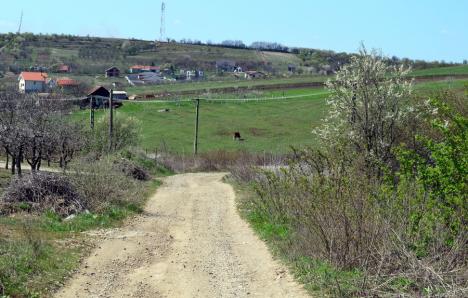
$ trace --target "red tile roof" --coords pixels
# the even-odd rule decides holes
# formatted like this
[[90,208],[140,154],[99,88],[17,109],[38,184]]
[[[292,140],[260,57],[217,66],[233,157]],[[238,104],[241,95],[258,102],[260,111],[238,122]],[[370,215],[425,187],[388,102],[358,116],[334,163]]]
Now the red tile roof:
[[57,85],[60,86],[75,86],[79,85],[79,82],[75,80],[65,77],[66,78],[61,78],[57,79]]
[[68,65],[60,65],[59,67],[59,71],[61,71],[68,72],[70,68],[69,67]]
[[20,77],[27,81],[40,81],[45,82],[48,76],[48,74],[47,73],[35,72],[21,72]]

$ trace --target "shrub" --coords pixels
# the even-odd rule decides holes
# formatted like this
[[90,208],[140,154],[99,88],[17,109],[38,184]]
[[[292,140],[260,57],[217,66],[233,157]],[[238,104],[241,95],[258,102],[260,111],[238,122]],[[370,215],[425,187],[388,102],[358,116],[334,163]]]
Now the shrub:
[[151,177],[147,171],[143,168],[126,159],[122,159],[114,161],[114,164],[118,171],[120,171],[129,177],[130,177],[137,180],[143,181],[147,181],[151,179]]
[[8,187],[2,197],[3,205],[3,212],[10,212],[24,210],[36,213],[41,213],[45,211],[51,210],[62,216],[66,216],[71,214],[78,213],[86,209],[87,205],[85,200],[77,191],[75,187],[68,178],[62,175],[54,173],[49,173],[39,172],[13,179]]
[[85,133],[89,137],[86,152],[95,154],[98,158],[109,152],[119,151],[129,147],[136,146],[138,143],[140,133],[139,129],[140,127],[137,120],[133,118],[125,118],[119,115],[119,119],[114,121],[114,129],[112,142],[112,146],[110,146],[108,123],[109,121],[108,114],[96,122],[94,129],[90,129]]
[[121,171],[116,171],[114,163],[109,158],[97,161],[90,162],[82,161],[73,165],[67,175],[70,180],[76,187],[77,191],[84,199],[90,211],[95,212],[101,212],[113,205],[135,204],[140,205],[144,199],[144,189],[139,181],[129,177]]

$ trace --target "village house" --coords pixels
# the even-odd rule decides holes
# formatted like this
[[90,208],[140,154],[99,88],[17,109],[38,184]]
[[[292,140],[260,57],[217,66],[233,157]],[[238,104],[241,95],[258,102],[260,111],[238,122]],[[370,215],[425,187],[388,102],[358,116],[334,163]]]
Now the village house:
[[61,88],[65,89],[70,88],[75,88],[79,86],[80,84],[79,82],[73,79],[71,79],[67,77],[62,77],[64,78],[58,78],[56,81],[56,85]]
[[246,79],[250,79],[265,78],[266,76],[266,74],[262,72],[256,71],[246,71],[245,73],[245,77]]
[[217,72],[242,72],[242,69],[238,66],[235,64],[237,63],[231,60],[219,60],[217,61],[216,62],[216,68]]
[[135,65],[130,67],[129,72],[133,74],[137,73],[146,72],[160,73],[160,67],[158,66],[153,66],[139,65]]
[[71,72],[71,67],[69,65],[61,64],[63,65],[59,65],[57,69],[57,72],[62,73],[67,73]]
[[134,86],[138,85],[151,84],[156,84],[160,83],[164,81],[164,78],[162,77],[158,74],[151,72],[142,72],[144,73],[134,74],[130,74],[125,77],[130,85]]
[[289,64],[288,67],[288,72],[291,73],[295,73],[296,71],[296,65],[292,64]]
[[21,72],[18,78],[19,84],[19,92],[23,93],[36,92],[45,92],[47,87],[46,81],[48,76],[48,74],[47,73],[39,72]]
[[113,91],[113,99],[120,100],[128,100],[128,97],[127,92],[123,91]]
[[108,69],[105,72],[105,76],[106,78],[113,77],[119,77],[120,75],[120,70],[116,67],[112,67]]
[[189,70],[185,72],[186,80],[201,79],[204,77],[204,71],[200,70]]

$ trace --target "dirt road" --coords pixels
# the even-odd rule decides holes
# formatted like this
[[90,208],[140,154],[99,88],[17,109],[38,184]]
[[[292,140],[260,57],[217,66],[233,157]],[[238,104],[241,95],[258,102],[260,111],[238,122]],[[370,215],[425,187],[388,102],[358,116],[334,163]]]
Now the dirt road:
[[98,247],[84,262],[80,270],[61,291],[55,297],[307,297],[305,291],[295,283],[283,267],[273,260],[264,243],[257,238],[249,227],[238,215],[235,206],[233,188],[221,181],[223,174],[211,174],[201,173],[178,175],[167,178],[163,185],[147,204],[144,215],[137,218],[123,228],[97,233],[100,240]]

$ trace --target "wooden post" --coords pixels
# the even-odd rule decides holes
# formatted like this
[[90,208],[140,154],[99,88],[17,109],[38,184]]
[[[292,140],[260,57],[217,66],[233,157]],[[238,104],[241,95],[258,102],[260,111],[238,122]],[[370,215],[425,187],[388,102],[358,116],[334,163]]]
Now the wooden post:
[[91,129],[94,129],[95,114],[94,107],[94,98],[95,97],[91,96],[90,101],[90,125]]
[[110,92],[109,103],[109,151],[112,151],[113,147],[113,91],[111,88]]
[[195,130],[194,148],[194,155],[197,155],[198,151],[198,140],[199,122],[199,111],[200,99],[196,98],[198,99],[195,99],[196,103],[196,113]]

